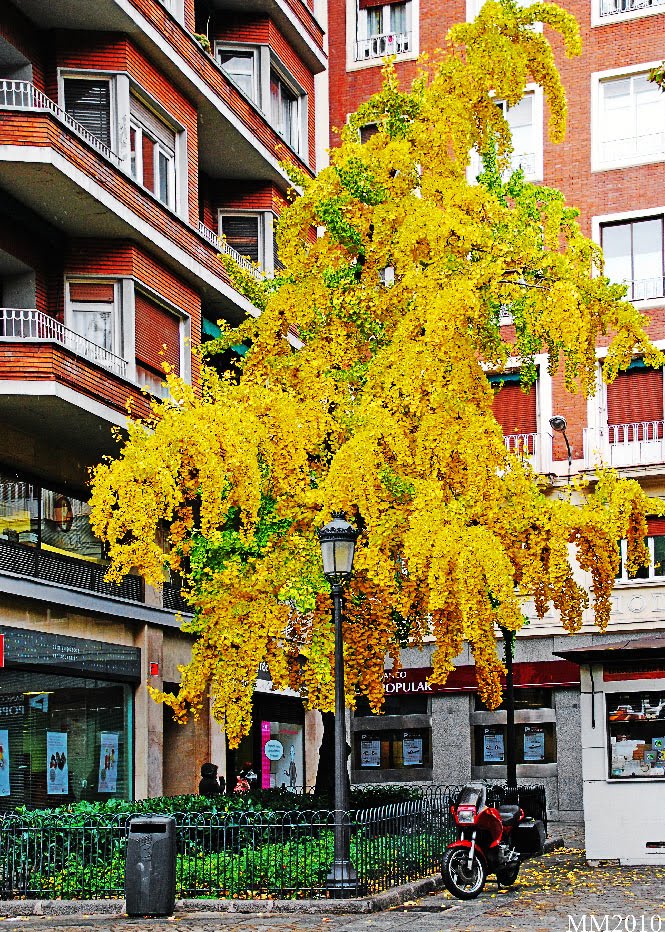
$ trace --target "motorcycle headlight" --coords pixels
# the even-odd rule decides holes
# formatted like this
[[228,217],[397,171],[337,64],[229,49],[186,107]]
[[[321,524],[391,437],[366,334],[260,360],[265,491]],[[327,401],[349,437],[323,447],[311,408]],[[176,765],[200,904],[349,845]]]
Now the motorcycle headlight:
[[474,823],[476,816],[476,807],[460,806],[457,810],[457,821],[460,823]]

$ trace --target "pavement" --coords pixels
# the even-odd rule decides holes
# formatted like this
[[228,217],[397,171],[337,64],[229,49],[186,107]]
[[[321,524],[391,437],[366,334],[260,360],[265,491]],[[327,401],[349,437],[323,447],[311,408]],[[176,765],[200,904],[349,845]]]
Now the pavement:
[[621,867],[611,864],[589,867],[585,859],[580,826],[559,824],[551,826],[553,836],[562,836],[565,846],[524,865],[517,883],[511,888],[498,890],[495,882],[489,880],[480,898],[470,902],[458,902],[446,892],[434,892],[379,913],[361,915],[263,914],[240,915],[229,913],[216,915],[189,913],[157,920],[102,917],[16,917],[0,919],[0,932],[10,927],[31,931],[61,929],[71,932],[474,932],[665,932],[665,867]]

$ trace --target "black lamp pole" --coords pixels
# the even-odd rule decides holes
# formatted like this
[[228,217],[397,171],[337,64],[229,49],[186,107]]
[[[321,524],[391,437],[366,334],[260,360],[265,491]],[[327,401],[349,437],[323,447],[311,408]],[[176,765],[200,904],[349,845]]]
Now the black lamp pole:
[[357,530],[345,520],[343,513],[333,513],[333,520],[318,532],[322,551],[325,578],[330,582],[332,600],[335,643],[334,671],[335,687],[335,748],[334,799],[335,811],[334,836],[334,861],[327,878],[328,888],[338,897],[352,894],[357,887],[357,873],[350,859],[349,803],[348,786],[343,643],[343,582],[351,577]]
[[506,738],[506,782],[508,787],[517,787],[516,762],[516,741],[514,687],[513,668],[513,657],[515,637],[515,632],[502,628],[504,643],[506,674],[506,713],[507,717]]

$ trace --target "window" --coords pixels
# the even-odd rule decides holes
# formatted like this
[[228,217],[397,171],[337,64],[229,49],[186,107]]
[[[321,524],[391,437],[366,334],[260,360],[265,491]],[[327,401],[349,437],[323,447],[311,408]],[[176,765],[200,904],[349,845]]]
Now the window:
[[117,296],[117,283],[110,281],[100,281],[83,280],[67,282],[68,301],[67,318],[69,328],[94,345],[108,352],[121,356],[121,336],[120,317]]
[[605,257],[605,274],[615,283],[626,284],[628,288],[627,298],[632,301],[639,301],[662,297],[664,293],[664,280],[663,215],[660,216],[624,222],[602,224],[601,229],[601,243]]
[[497,106],[501,109],[511,131],[513,144],[513,152],[511,158],[511,164],[512,170],[522,169],[527,180],[534,180],[542,178],[543,173],[542,160],[542,114],[537,97],[534,92],[529,92],[514,107],[508,107],[504,101],[497,102]]
[[595,168],[609,168],[663,160],[665,141],[665,98],[658,86],[648,81],[648,70],[637,74],[601,79],[598,88],[598,114],[596,130]]
[[105,145],[111,149],[111,87],[110,80],[106,78],[96,79],[91,79],[79,77],[67,77],[63,79],[64,97],[64,108],[67,113],[92,135]]
[[392,731],[356,732],[354,736],[354,746],[355,768],[361,770],[394,769],[403,769],[432,766],[431,753],[431,733],[429,729],[402,729]]
[[164,204],[173,209],[175,208],[175,169],[176,133],[145,105],[132,96],[130,100],[130,155],[132,176],[137,182],[150,191]]
[[369,141],[378,131],[378,125],[375,123],[369,123],[362,126],[359,131],[360,141],[362,145]]
[[233,48],[217,47],[217,59],[223,72],[255,103],[259,103],[259,57],[256,49],[244,48]]
[[256,263],[261,263],[263,255],[263,246],[261,234],[260,214],[237,214],[220,214],[220,234],[225,237],[227,243],[241,255]]
[[303,96],[296,91],[273,69],[270,76],[271,110],[272,125],[275,129],[296,152],[300,152],[303,141],[303,135],[301,129],[301,101]]
[[633,693],[606,693],[609,778],[665,777],[665,691],[642,691]]
[[137,380],[139,384],[146,387],[154,394],[164,398],[168,393],[163,383],[165,376],[163,365],[165,361],[176,375],[180,375],[181,337],[181,321],[174,313],[147,295],[137,291],[135,295],[135,337]]
[[360,61],[375,59],[380,60],[389,55],[412,52],[411,20],[412,14],[410,1],[389,3],[379,0],[360,0],[358,13],[355,60]]
[[[556,763],[556,727],[554,722],[539,722],[537,723],[516,723],[516,759],[519,764]],[[474,754],[475,766],[506,765],[506,726],[501,723],[491,725],[474,725]]]
[[504,375],[489,376],[495,392],[493,404],[493,413],[503,430],[507,449],[516,453],[534,455],[537,441],[537,402],[535,386],[531,386],[528,392],[523,392],[518,373],[509,373]]
[[623,21],[654,14],[665,12],[663,5],[663,0],[593,0],[592,7],[592,25],[607,25],[612,22]]
[[663,436],[663,369],[653,369],[645,367],[640,360],[636,360],[628,370],[619,374],[611,384],[607,386],[607,412],[608,438],[610,444],[621,444],[660,440]]
[[626,570],[627,552],[627,540],[623,540],[619,543],[621,558],[620,566],[616,577],[618,581],[625,582],[635,579],[658,579],[665,576],[665,518],[652,517],[647,519],[648,535],[646,541],[650,556],[650,565],[646,567],[640,567],[636,573],[629,575]]

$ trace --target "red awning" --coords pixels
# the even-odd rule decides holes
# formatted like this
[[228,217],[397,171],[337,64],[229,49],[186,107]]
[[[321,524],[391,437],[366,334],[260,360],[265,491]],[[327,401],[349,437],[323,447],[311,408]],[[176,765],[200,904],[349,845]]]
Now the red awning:
[[[401,669],[394,675],[387,671],[385,675],[384,689],[385,695],[412,695],[421,694],[430,695],[459,692],[478,691],[475,665],[457,666],[443,686],[429,683],[428,679],[433,672],[431,667]],[[518,662],[513,664],[514,684],[516,688],[537,687],[576,686],[580,685],[580,673],[578,664],[565,660],[530,662]]]

